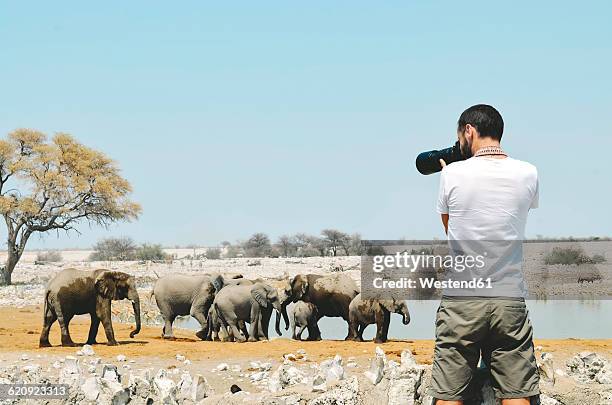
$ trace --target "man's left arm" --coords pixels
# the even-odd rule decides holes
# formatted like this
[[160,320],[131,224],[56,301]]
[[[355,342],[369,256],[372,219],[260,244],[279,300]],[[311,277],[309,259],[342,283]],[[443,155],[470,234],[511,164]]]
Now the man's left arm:
[[441,161],[443,168],[440,178],[439,195],[438,194],[437,209],[438,213],[441,214],[442,222],[444,226],[446,235],[448,232],[449,211],[448,204],[448,198],[446,186],[446,170],[444,170],[445,164]]

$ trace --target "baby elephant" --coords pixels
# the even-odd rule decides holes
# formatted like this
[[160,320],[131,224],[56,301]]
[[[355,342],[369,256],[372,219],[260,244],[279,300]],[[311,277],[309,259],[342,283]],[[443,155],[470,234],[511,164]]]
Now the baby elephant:
[[366,300],[361,298],[361,294],[358,294],[352,301],[349,306],[349,321],[351,332],[355,337],[354,340],[359,341],[363,341],[363,332],[368,325],[376,323],[377,327],[376,335],[374,342],[379,343],[383,343],[387,341],[388,337],[388,330],[390,322],[390,313],[397,313],[403,315],[403,324],[407,326],[410,322],[410,315],[405,301],[392,299],[386,300],[380,300],[374,299]]
[[293,340],[302,340],[301,336],[307,326],[308,327],[309,335],[309,340],[312,340],[316,337],[320,337],[320,333],[317,322],[318,320],[318,312],[317,307],[313,304],[302,301],[298,301],[294,306],[293,311],[294,324],[293,325]]
[[56,275],[47,285],[44,298],[44,324],[39,343],[39,347],[50,347],[49,332],[53,323],[57,320],[61,329],[61,340],[62,346],[76,346],[69,334],[69,324],[74,315],[91,314],[91,324],[87,344],[95,344],[100,322],[102,322],[109,345],[117,345],[115,338],[111,320],[111,300],[119,300],[128,299],[132,302],[135,316],[136,328],[130,334],[131,339],[140,332],[141,326],[139,297],[134,277],[126,273],[105,270],[85,271],[74,269],[65,269]]

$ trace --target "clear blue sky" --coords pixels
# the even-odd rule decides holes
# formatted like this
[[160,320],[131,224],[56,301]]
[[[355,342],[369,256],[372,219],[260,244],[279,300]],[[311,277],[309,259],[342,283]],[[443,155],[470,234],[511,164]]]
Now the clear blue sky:
[[612,235],[610,156],[612,152],[612,5],[608,2],[514,2],[503,5],[489,2],[388,2],[384,5],[353,2],[310,2],[302,7],[281,2],[237,2],[223,7],[217,2],[99,2],[4,2],[0,8],[0,128],[2,136],[18,127],[32,127],[47,132],[66,131],[117,160],[134,187],[134,197],[145,209],[139,221],[105,230],[81,226],[82,236],[34,238],[29,247],[89,246],[100,237],[125,234],[140,242],[213,244],[226,239],[232,241],[262,230],[272,237],[295,232],[318,233],[322,228],[333,227],[374,239],[443,237],[442,227],[434,208],[439,176],[419,176],[414,167],[414,158],[421,150],[449,146],[455,140],[455,123],[462,109],[479,102],[494,104],[507,121],[503,145],[513,157],[530,161],[539,167],[541,182],[540,208],[530,218],[527,236]]

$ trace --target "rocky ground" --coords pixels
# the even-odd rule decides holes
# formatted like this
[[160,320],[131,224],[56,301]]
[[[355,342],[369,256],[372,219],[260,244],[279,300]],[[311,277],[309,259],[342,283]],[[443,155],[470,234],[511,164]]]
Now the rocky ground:
[[[90,347],[37,349],[42,317],[42,298],[45,282],[64,267],[117,269],[136,275],[142,296],[147,294],[157,277],[172,272],[218,272],[280,280],[299,273],[314,272],[325,274],[336,271],[346,271],[358,280],[360,257],[335,258],[268,259],[234,259],[203,261],[180,260],[163,264],[141,263],[100,263],[78,262],[38,266],[26,260],[15,272],[16,285],[0,288],[0,383],[64,383],[70,386],[69,399],[61,403],[164,403],[243,404],[429,404],[431,400],[426,393],[429,386],[433,341],[393,341],[377,346],[370,342],[361,343],[340,341],[298,342],[283,339],[245,344],[198,341],[192,331],[176,330],[177,340],[165,341],[160,338],[157,309],[150,301],[142,299],[144,330],[133,340],[127,338],[132,325],[118,322],[130,322],[126,303],[114,303],[115,332],[121,344],[116,347],[97,345]],[[612,404],[612,387],[611,380],[612,340],[588,340],[566,339],[537,341],[537,354],[541,369],[544,404]],[[70,325],[75,342],[85,342],[89,323],[88,317],[79,317]],[[483,379],[483,398],[479,403],[492,404],[490,386]],[[59,344],[59,332],[56,324],[51,333],[51,344]]]

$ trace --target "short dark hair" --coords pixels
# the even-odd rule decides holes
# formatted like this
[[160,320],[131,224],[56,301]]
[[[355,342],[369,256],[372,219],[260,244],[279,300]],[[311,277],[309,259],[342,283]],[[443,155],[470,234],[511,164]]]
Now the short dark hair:
[[504,125],[503,119],[500,113],[492,106],[484,104],[479,104],[468,108],[461,115],[458,121],[458,130],[463,130],[467,124],[469,124],[476,128],[481,137],[489,137],[499,141],[502,137],[503,133]]

